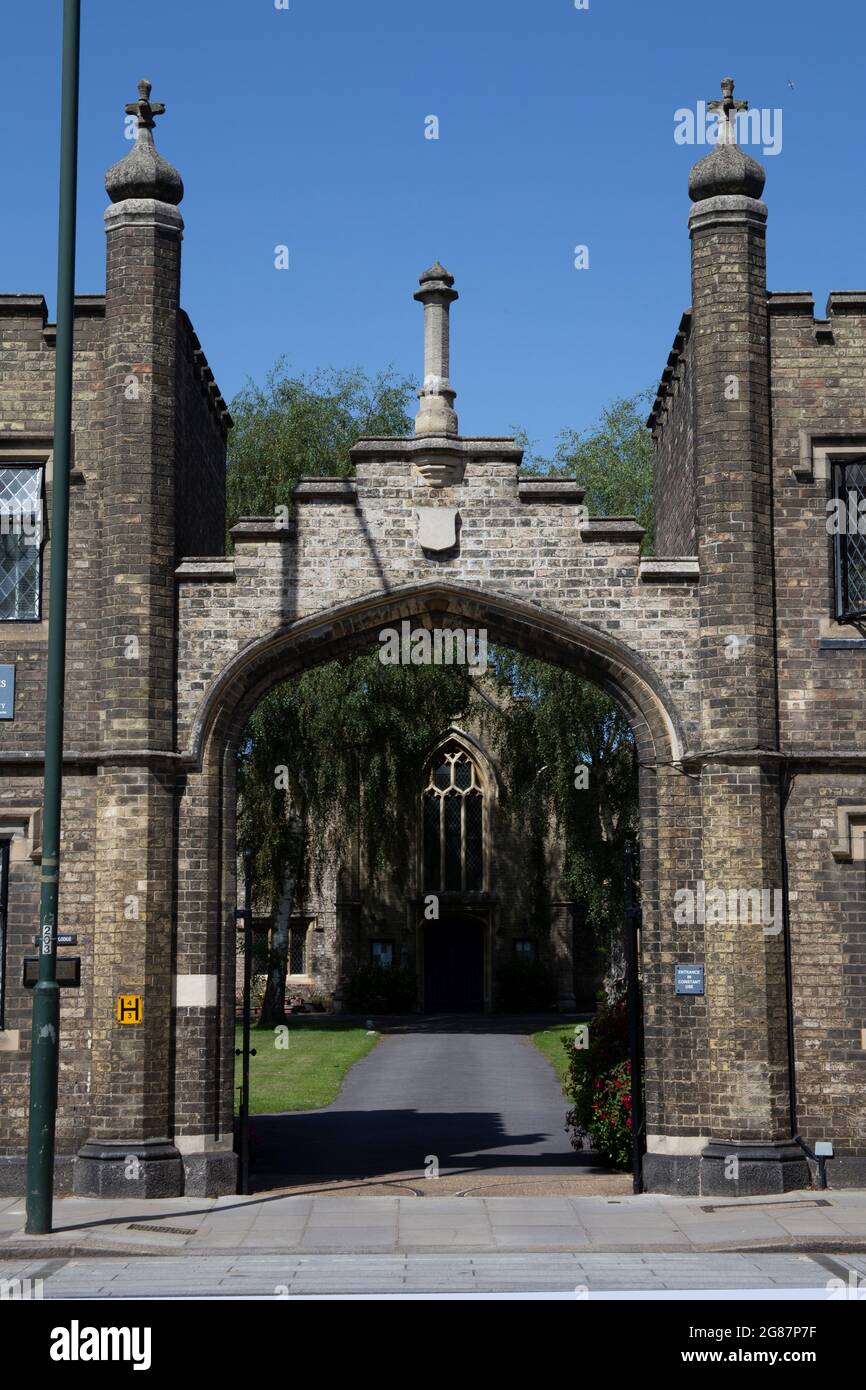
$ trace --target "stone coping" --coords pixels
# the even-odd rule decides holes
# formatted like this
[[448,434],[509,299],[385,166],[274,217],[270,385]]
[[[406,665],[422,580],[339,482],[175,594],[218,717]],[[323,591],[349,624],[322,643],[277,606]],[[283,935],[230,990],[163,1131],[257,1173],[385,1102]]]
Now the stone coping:
[[180,579],[190,581],[209,581],[229,582],[235,580],[235,562],[233,557],[189,557],[182,560],[175,570],[175,576]]
[[354,503],[358,494],[357,486],[352,479],[328,477],[302,477],[291,493],[298,503],[314,499],[333,501],[346,501]]
[[604,517],[602,518],[592,518],[580,526],[580,536],[585,543],[604,542],[608,541],[640,543],[646,531],[633,517]]
[[527,502],[582,502],[585,495],[585,489],[579,485],[576,479],[564,478],[527,477],[518,479],[518,499]]
[[768,309],[771,314],[780,314],[801,315],[810,318],[814,318],[814,298],[811,290],[802,292],[769,292],[768,297]]
[[0,315],[13,317],[34,315],[42,318],[44,324],[47,320],[47,302],[42,294],[16,293],[0,295]]
[[265,540],[282,542],[289,540],[294,540],[296,535],[294,523],[290,518],[289,525],[279,525],[274,515],[265,517],[243,518],[231,528],[230,535],[237,541]]
[[829,293],[825,312],[827,317],[837,314],[866,314],[866,291],[834,291]]
[[372,437],[359,440],[350,451],[350,457],[354,460],[373,458],[412,458],[416,455],[440,451],[463,456],[468,459],[522,462],[524,450],[509,436],[494,436],[470,437],[439,435],[421,435],[402,438],[378,438]]
[[654,583],[669,582],[698,582],[700,575],[699,560],[695,557],[650,557],[641,560],[639,572],[641,580]]
[[647,426],[652,432],[663,423],[662,418],[667,402],[671,383],[678,369],[681,358],[689,341],[692,324],[692,308],[687,308],[683,313],[665,368],[663,372],[651,412],[646,422]]

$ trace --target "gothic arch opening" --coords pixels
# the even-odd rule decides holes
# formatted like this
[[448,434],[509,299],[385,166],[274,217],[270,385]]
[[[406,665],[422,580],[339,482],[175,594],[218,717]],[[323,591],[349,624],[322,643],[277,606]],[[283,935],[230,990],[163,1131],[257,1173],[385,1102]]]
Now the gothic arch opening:
[[430,894],[480,892],[489,887],[489,776],[484,775],[478,751],[470,751],[464,739],[452,733],[444,740],[427,761],[422,780],[421,807],[422,826],[421,890]]
[[[214,1134],[230,1135],[233,1109],[236,866],[235,811],[235,761],[240,738],[252,711],[273,687],[339,655],[371,648],[381,631],[407,620],[414,626],[486,629],[489,641],[575,672],[613,697],[625,714],[634,735],[640,770],[641,873],[644,896],[644,970],[661,971],[662,935],[671,928],[658,920],[659,872],[668,881],[675,870],[667,852],[659,866],[659,832],[669,845],[672,828],[694,817],[694,787],[678,766],[685,744],[674,705],[654,671],[623,643],[584,625],[502,594],[488,594],[448,583],[413,587],[338,608],[280,630],[247,645],[214,681],[204,698],[189,751],[197,765],[188,773],[181,813],[181,840],[195,824],[219,829],[220,861],[208,865],[206,894],[220,999],[212,1040],[214,1062],[197,1077],[189,1067],[178,1073],[178,1091],[199,1087],[195,1108],[210,1115]],[[461,794],[460,891],[469,895],[486,891],[467,888],[466,873],[476,873],[470,844],[477,844],[477,827],[466,831],[464,802],[477,777],[480,796],[495,796],[495,780],[464,735],[452,729],[445,732],[442,744],[457,756],[451,767],[469,767],[469,786],[454,789]],[[477,902],[455,902],[449,931],[462,924],[470,940],[482,942],[484,1006],[490,1000],[490,952],[485,947],[486,926]],[[646,1020],[647,1045],[655,1051],[655,1065],[648,1079],[648,1102],[659,1099],[665,1084],[665,1019],[657,1008]],[[201,863],[196,863],[189,890],[201,897]],[[695,1069],[701,1064],[696,1037]],[[440,853],[445,828],[440,819]],[[482,847],[482,885],[486,872]],[[424,961],[423,939],[417,947]]]
[[187,756],[198,763],[238,738],[250,712],[274,685],[347,651],[367,648],[384,628],[398,628],[404,619],[418,626],[487,631],[489,641],[571,669],[606,691],[625,710],[645,763],[676,761],[687,746],[676,706],[660,677],[636,651],[606,632],[503,593],[483,591],[453,583],[413,585],[339,606],[277,629],[242,648],[209,685],[193,723]]

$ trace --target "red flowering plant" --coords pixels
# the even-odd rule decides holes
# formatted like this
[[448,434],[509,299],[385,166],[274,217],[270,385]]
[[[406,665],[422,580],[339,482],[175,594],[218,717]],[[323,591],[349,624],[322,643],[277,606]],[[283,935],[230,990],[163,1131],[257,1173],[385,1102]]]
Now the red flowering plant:
[[590,1149],[618,1167],[629,1168],[631,1161],[631,1070],[628,1058],[628,1022],[626,1006],[624,1000],[612,1006],[602,1002],[596,1015],[588,1024],[587,1045],[582,1046],[579,1034],[563,1041],[570,1059],[567,1092],[574,1105],[566,1117],[566,1128],[571,1131],[572,1146],[576,1149]]
[[632,1164],[632,1128],[631,1063],[627,1060],[613,1069],[605,1078],[597,1080],[589,1132],[592,1140],[592,1147],[602,1156],[619,1168],[628,1169]]

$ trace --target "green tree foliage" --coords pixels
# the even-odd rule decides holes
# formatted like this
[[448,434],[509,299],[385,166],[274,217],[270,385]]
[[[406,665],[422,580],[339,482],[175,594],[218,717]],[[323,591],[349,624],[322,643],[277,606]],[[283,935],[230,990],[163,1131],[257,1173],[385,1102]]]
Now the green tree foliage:
[[561,831],[566,849],[564,876],[572,896],[583,905],[589,923],[602,937],[621,919],[623,898],[623,836],[637,829],[637,762],[633,735],[623,712],[600,689],[571,672],[516,653],[497,650],[495,671],[499,683],[513,696],[500,723],[502,773],[508,797],[529,838],[538,839],[551,823]]
[[306,883],[319,881],[326,864],[344,859],[351,838],[358,832],[367,870],[374,881],[387,869],[399,888],[407,885],[411,839],[405,829],[417,811],[418,785],[426,755],[443,728],[465,715],[472,694],[467,667],[383,665],[377,651],[330,662],[276,688],[254,711],[239,758],[239,844],[254,846],[257,884],[275,901],[279,897],[287,858],[294,863],[300,892]]
[[645,423],[651,392],[642,392],[636,397],[615,400],[604,409],[597,424],[588,431],[563,430],[559,435],[553,457],[548,459],[536,454],[524,436],[523,442],[527,452],[523,469],[524,473],[574,477],[586,490],[585,503],[591,516],[634,516],[646,531],[641,552],[651,554],[653,546],[653,444]]
[[[636,749],[630,727],[620,708],[600,689],[577,675],[516,654],[509,654],[499,663],[498,676],[520,695],[508,730],[507,781],[528,825],[540,826],[550,816],[565,835],[567,883],[597,933],[605,939],[621,920],[623,897],[623,836],[637,832],[638,822]],[[538,455],[524,436],[526,474],[575,477],[585,490],[585,500],[590,516],[635,516],[646,531],[642,553],[653,553],[653,446],[645,424],[649,391],[632,398],[616,399],[603,410],[597,425],[586,431],[565,430],[560,433],[552,459]],[[586,787],[576,786],[576,769],[586,767]]]
[[227,478],[227,516],[229,528],[242,516],[274,515],[276,507],[291,507],[291,491],[302,476],[347,476],[350,470],[350,450],[360,437],[402,437],[411,432],[410,404],[415,387],[411,381],[399,379],[389,370],[372,377],[360,370],[324,370],[308,375],[292,376],[281,359],[260,386],[250,382],[231,403],[234,426],[230,438]]

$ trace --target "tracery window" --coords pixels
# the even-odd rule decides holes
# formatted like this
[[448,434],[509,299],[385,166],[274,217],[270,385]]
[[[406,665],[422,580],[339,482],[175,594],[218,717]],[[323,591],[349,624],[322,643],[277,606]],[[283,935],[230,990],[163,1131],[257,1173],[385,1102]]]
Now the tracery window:
[[438,752],[429,768],[423,798],[423,824],[424,890],[428,892],[453,892],[482,891],[484,884],[484,793],[477,767],[461,745],[453,741]]

